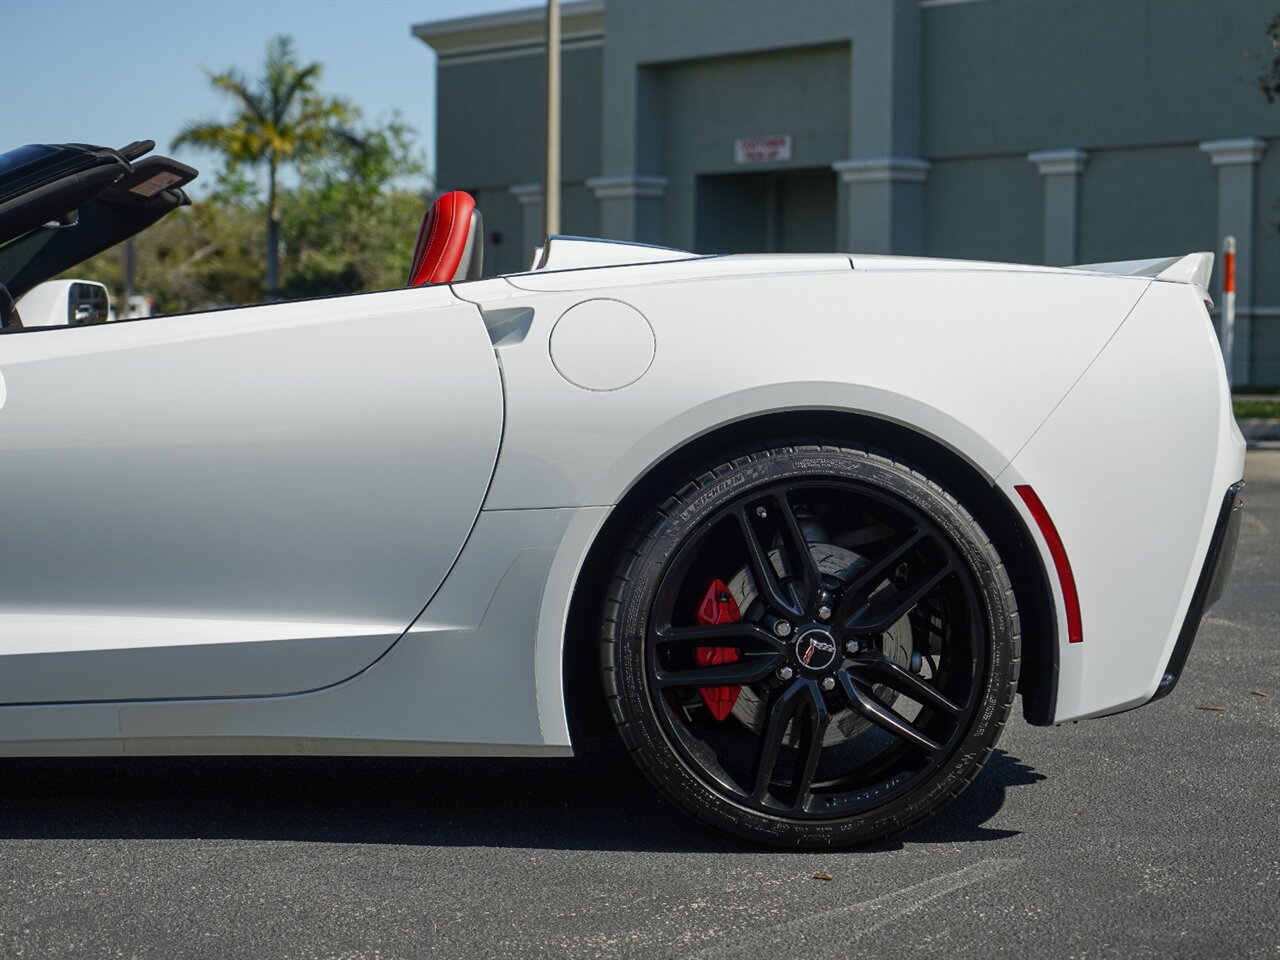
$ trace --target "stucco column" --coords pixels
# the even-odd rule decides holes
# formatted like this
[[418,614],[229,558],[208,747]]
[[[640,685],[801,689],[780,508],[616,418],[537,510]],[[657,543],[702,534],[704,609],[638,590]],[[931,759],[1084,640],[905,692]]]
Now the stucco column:
[[855,158],[835,162],[831,167],[840,175],[842,203],[842,247],[851,252],[889,254],[917,254],[923,252],[924,228],[924,189],[930,164],[922,158],[888,156]]
[[831,164],[839,178],[838,238],[841,248],[851,252],[909,254],[923,253],[925,184],[930,164],[920,156],[922,37],[922,19],[919,0],[887,0],[845,5],[857,18],[852,38],[849,81],[850,108],[848,158]]
[[1071,148],[1036,151],[1027,154],[1028,161],[1035,164],[1044,181],[1044,264],[1056,266],[1070,265],[1078,262],[1078,252],[1080,176],[1088,156],[1084,150]]
[[521,239],[523,254],[527,262],[532,256],[535,249],[542,245],[545,238],[544,191],[542,183],[526,183],[514,185],[509,188],[509,193],[514,196],[521,208]]
[[[1200,149],[1206,153],[1218,171],[1218,210],[1216,248],[1220,250],[1224,236],[1233,235],[1236,239],[1236,317],[1234,335],[1232,382],[1246,384],[1251,381],[1252,311],[1252,271],[1254,260],[1252,245],[1256,212],[1256,170],[1267,144],[1263,139],[1248,137],[1200,142]],[[1215,297],[1221,303],[1220,286]]]
[[600,216],[600,233],[603,238],[657,244],[662,241],[662,205],[668,183],[667,179],[659,176],[629,175],[625,176],[607,176],[588,179],[585,184],[594,194],[599,204]]

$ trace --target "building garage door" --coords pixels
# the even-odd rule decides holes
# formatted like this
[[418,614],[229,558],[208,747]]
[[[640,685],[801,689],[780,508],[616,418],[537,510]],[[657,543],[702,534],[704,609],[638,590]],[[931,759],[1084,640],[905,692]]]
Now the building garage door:
[[819,168],[783,171],[701,175],[696,178],[696,251],[703,253],[783,252],[830,252],[836,248],[837,177],[831,170]]

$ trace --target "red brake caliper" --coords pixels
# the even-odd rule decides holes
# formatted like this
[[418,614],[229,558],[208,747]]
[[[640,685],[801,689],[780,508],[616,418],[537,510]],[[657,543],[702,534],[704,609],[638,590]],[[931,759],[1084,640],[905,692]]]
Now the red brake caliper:
[[[707,625],[733,623],[741,620],[741,614],[736,602],[723,581],[716,579],[709,586],[697,611],[696,617],[698,624]],[[702,698],[716,720],[723,721],[733,709],[740,692],[740,686],[726,686],[699,687]],[[734,647],[699,646],[694,649],[698,664],[703,667],[736,662],[740,659],[740,651]]]

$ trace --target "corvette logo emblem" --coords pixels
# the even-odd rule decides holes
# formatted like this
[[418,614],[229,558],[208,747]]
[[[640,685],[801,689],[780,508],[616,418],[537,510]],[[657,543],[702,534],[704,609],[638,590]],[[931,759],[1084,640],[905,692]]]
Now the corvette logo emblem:
[[836,648],[833,637],[824,630],[812,630],[803,634],[797,641],[796,652],[802,664],[809,669],[818,670],[824,670],[834,662],[836,653]]

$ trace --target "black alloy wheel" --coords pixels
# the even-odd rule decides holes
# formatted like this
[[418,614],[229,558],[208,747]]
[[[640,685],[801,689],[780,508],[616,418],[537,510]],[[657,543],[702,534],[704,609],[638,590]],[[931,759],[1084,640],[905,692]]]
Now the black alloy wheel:
[[846,845],[880,838],[921,820],[963,789],[979,770],[1007,718],[1016,686],[1020,639],[1015,600],[1002,563],[984,532],[953,496],[913,468],[883,455],[849,447],[781,446],[742,455],[709,470],[657,508],[618,565],[602,623],[602,665],[608,700],[624,740],[643,769],[665,794],[698,817],[741,836],[782,845]]

